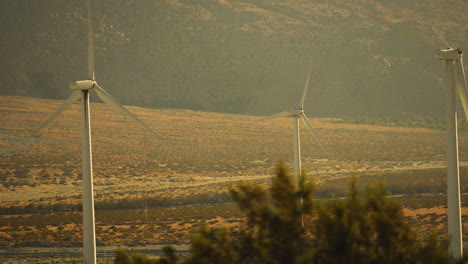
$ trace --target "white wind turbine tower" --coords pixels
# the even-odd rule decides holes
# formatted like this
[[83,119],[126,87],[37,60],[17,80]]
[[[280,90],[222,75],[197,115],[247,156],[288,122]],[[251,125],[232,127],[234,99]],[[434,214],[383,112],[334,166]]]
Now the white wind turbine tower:
[[447,45],[445,49],[440,49],[431,38],[424,35],[409,28],[398,25],[381,18],[370,15],[370,17],[395,29],[406,33],[435,48],[435,59],[445,61],[446,69],[447,110],[447,184],[448,221],[449,253],[451,259],[455,260],[462,259],[463,253],[461,215],[460,188],[459,168],[458,145],[457,117],[456,102],[456,93],[462,104],[466,118],[468,118],[468,99],[466,93],[467,86],[463,61],[463,51],[459,48],[454,48]]
[[307,90],[309,85],[312,68],[312,64],[311,63],[309,70],[300,102],[298,107],[293,109],[269,116],[258,119],[257,121],[262,121],[279,117],[284,117],[288,116],[293,117],[294,131],[294,173],[296,181],[296,188],[299,188],[301,172],[301,165],[300,142],[299,123],[299,119],[301,119],[306,127],[310,132],[315,140],[319,145],[324,152],[328,155],[328,153],[321,143],[312,126],[310,122],[304,112],[304,106]]
[[70,82],[70,88],[73,92],[53,114],[45,121],[40,125],[37,131],[41,130],[74,102],[81,98],[82,116],[82,162],[83,192],[83,245],[84,263],[90,264],[96,262],[96,250],[95,227],[94,207],[93,184],[92,156],[91,145],[90,117],[89,100],[90,91],[95,90],[101,100],[111,105],[121,112],[139,123],[150,132],[155,133],[144,123],[125,108],[109,94],[96,83],[94,72],[94,50],[91,11],[91,1],[87,0],[88,23],[88,70],[89,78],[84,80],[74,81]]

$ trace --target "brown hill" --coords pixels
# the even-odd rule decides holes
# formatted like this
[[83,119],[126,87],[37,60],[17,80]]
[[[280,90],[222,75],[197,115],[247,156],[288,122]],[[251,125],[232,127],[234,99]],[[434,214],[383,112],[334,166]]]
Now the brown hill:
[[[374,1],[354,0],[350,1],[250,0],[231,1],[225,0],[161,0],[157,1],[95,0],[93,4],[96,51],[96,72],[99,82],[123,103],[158,108],[185,108],[211,111],[262,114],[272,113],[295,105],[303,85],[309,59],[313,59],[313,79],[307,105],[313,115],[340,116],[347,115],[409,112],[423,114],[441,113],[444,103],[441,82],[443,75],[443,64],[433,59],[432,48],[377,23],[367,17],[368,11],[456,46],[462,46],[466,43],[468,3],[462,0]],[[63,99],[68,93],[67,82],[86,77],[86,17],[84,1],[37,0],[1,1],[0,27],[2,34],[0,92],[4,95],[25,94],[29,96]]]
[[[225,114],[187,110],[154,110],[135,107],[128,107],[132,112],[141,118],[159,134],[155,136],[144,133],[139,125],[114,111],[107,105],[96,103],[91,106],[95,181],[97,185],[115,191],[117,186],[123,190],[129,186],[138,186],[147,178],[156,189],[174,185],[179,187],[187,185],[194,186],[219,182],[234,182],[244,179],[262,179],[269,176],[279,159],[284,159],[291,166],[293,149],[292,122],[288,117],[257,123],[252,116]],[[20,97],[0,97],[0,183],[3,190],[12,190],[29,186],[52,186],[62,193],[68,187],[81,185],[80,125],[79,104],[74,105],[37,136],[27,131],[33,129],[59,106],[60,101]],[[445,160],[445,132],[421,128],[345,124],[336,119],[310,119],[324,145],[332,155],[328,158],[321,152],[307,130],[303,130],[301,138],[303,167],[308,171],[326,178],[336,176],[339,172],[347,175],[354,170],[381,169],[422,164],[440,163]],[[466,136],[463,132],[460,136],[460,152],[462,162],[467,152]],[[49,195],[55,195],[56,191],[51,191]],[[19,199],[20,192],[14,194]]]

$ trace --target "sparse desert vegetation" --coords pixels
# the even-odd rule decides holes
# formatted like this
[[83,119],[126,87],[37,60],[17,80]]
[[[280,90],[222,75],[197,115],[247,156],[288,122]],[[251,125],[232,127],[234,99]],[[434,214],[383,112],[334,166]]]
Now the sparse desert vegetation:
[[[101,247],[131,247],[154,246],[162,257],[158,263],[175,264],[178,257],[185,263],[218,263],[220,259],[250,263],[386,263],[437,262],[446,263],[446,246],[435,239],[447,240],[446,139],[444,111],[451,108],[443,99],[451,81],[445,82],[440,63],[434,62],[433,49],[392,27],[412,29],[437,43],[436,57],[447,61],[445,78],[449,79],[453,60],[461,63],[467,27],[462,21],[467,16],[468,4],[461,1],[323,1],[192,1],[188,0],[134,1],[87,1],[87,8],[79,1],[52,1],[46,5],[40,1],[20,0],[0,2],[5,11],[0,17],[5,43],[3,49],[0,94],[0,263],[16,262],[1,255],[8,252],[19,255],[20,263],[37,262],[22,253],[49,256],[52,247],[66,247],[65,252],[82,253],[83,229],[93,230],[82,224],[82,189],[79,104],[74,104],[44,130],[35,130],[63,101],[59,99],[70,93],[65,84],[71,80],[70,89],[100,89],[95,80],[122,103],[147,107],[128,106],[129,110],[155,130],[155,134],[146,133],[138,124],[91,97],[92,142],[94,174],[93,182],[95,203],[97,244]],[[282,173],[293,167],[293,142],[291,120],[286,118],[257,122],[257,115],[268,115],[297,104],[309,60],[311,64],[299,109],[290,113],[297,114],[306,107],[313,126],[330,155],[321,150],[307,131],[301,134],[303,184],[311,188],[295,189]],[[468,111],[458,119],[463,221],[467,220],[468,184]],[[67,254],[66,260],[55,258],[39,262],[82,262]],[[125,250],[118,250],[116,258],[127,264]],[[178,256],[167,244],[183,246]],[[272,175],[279,160],[286,165]],[[366,187],[376,182],[384,183],[374,190]],[[342,245],[354,239],[359,242],[347,248]],[[297,229],[303,219],[310,228]],[[145,258],[138,253],[130,253],[132,258]],[[461,48],[441,50],[440,45]]]
[[[136,125],[103,104],[92,103],[92,111],[97,233],[99,245],[121,245],[179,243],[187,243],[187,234],[203,222],[213,226],[237,226],[244,221],[228,193],[228,188],[241,181],[269,186],[276,161],[284,159],[288,168],[292,166],[292,133],[289,120],[275,120],[259,123],[253,122],[255,117],[183,110],[147,109],[135,107],[128,108],[157,131],[157,135],[146,134]],[[81,196],[79,127],[75,120],[79,117],[77,104],[64,113],[50,127],[38,134],[30,133],[60,102],[23,97],[0,97],[0,119],[0,186],[1,214],[0,243],[2,247],[19,246],[78,246],[81,242]],[[427,237],[428,231],[436,227],[443,231],[445,224],[445,135],[443,131],[420,127],[402,127],[344,123],[335,119],[310,119],[332,157],[325,157],[306,132],[302,134],[303,167],[307,172],[307,180],[314,179],[317,184],[317,198],[326,199],[344,197],[351,172],[359,173],[358,187],[382,178],[393,198],[401,200],[410,223],[419,226],[423,237]],[[467,134],[463,132],[459,136],[461,161],[467,156]],[[462,192],[468,192],[466,164],[462,163],[461,172]],[[148,204],[148,219],[144,209]],[[467,203],[466,196],[462,196],[463,202]]]
[[[173,247],[165,247],[163,256],[157,259],[136,253],[127,254],[122,248],[116,251],[115,263],[152,263],[156,264],[169,263],[174,264],[219,263],[219,259],[234,264],[260,263],[271,264],[294,263],[435,263],[445,264],[449,261],[449,255],[446,249],[446,239],[440,239],[434,229],[422,244],[417,231],[405,218],[402,206],[399,202],[389,199],[383,184],[368,184],[364,192],[359,192],[356,182],[356,175],[352,175],[346,197],[340,200],[318,201],[313,199],[315,189],[313,182],[300,181],[298,187],[280,162],[277,172],[268,189],[255,184],[242,183],[230,189],[230,193],[236,204],[245,216],[245,221],[237,228],[200,226],[196,233],[190,234],[190,250],[186,256],[177,256]],[[456,263],[465,263],[466,257]]]

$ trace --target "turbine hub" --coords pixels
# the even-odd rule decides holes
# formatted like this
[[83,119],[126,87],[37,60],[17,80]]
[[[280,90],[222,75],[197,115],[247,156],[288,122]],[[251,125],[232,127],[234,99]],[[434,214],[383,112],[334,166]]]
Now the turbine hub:
[[456,60],[460,59],[463,53],[458,49],[452,48],[449,47],[449,48],[438,50],[435,53],[435,58],[439,60]]
[[93,80],[82,80],[78,81],[74,81],[70,82],[70,89],[73,90],[90,90],[94,88],[96,84],[97,83]]

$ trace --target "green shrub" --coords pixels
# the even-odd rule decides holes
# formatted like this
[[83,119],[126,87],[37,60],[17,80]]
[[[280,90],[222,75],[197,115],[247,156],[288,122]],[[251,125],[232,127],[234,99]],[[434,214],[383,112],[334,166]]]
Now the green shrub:
[[[214,228],[204,225],[189,235],[191,246],[189,255],[182,259],[181,263],[188,264],[229,262],[233,264],[242,263],[276,264],[291,263],[314,263],[449,263],[449,258],[445,244],[438,240],[435,232],[424,244],[418,240],[416,232],[406,221],[401,204],[395,200],[387,198],[386,188],[382,183],[375,185],[368,185],[364,191],[358,191],[355,174],[351,178],[351,183],[346,198],[317,203],[312,199],[316,188],[313,183],[306,184],[303,179],[297,187],[281,162],[269,190],[257,184],[240,183],[230,190],[232,198],[246,217],[245,224],[234,231],[224,228]],[[127,261],[133,257],[117,252],[116,263],[138,263],[136,262],[117,262],[117,258]],[[169,251],[173,255],[172,262],[156,262],[159,263],[176,263],[175,252]],[[169,257],[165,256],[157,261],[169,261]]]

